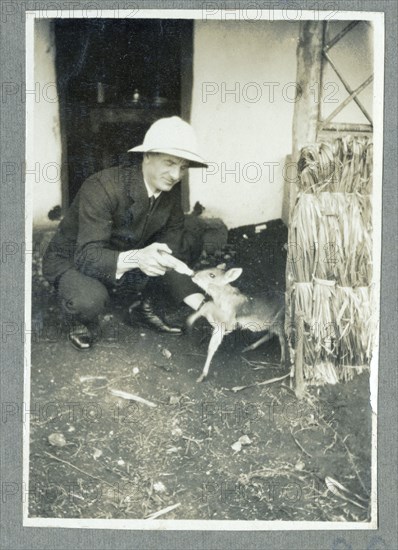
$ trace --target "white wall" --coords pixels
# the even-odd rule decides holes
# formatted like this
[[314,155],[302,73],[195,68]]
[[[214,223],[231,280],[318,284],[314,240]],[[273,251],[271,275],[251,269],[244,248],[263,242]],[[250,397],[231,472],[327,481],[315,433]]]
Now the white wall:
[[33,116],[30,120],[33,127],[29,128],[28,136],[33,136],[33,148],[28,149],[26,183],[32,188],[33,218],[34,226],[50,226],[57,223],[49,220],[47,216],[50,209],[57,205],[61,205],[61,142],[59,112],[59,105],[56,95],[55,83],[56,79],[55,70],[55,48],[54,39],[50,20],[36,20],[34,36],[34,83],[27,83],[27,90],[35,90],[35,94],[28,94],[27,98],[28,106],[33,108]]
[[[206,215],[221,216],[230,228],[281,217],[284,184],[282,168],[286,156],[292,151],[292,123],[294,107],[294,83],[296,79],[296,50],[300,23],[284,21],[194,21],[194,46],[192,106],[191,121],[197,132],[198,140],[204,156],[213,163],[207,171],[190,170],[190,206],[198,200],[206,207]],[[27,169],[36,173],[27,175],[27,182],[33,189],[33,217],[35,225],[52,225],[47,216],[48,211],[61,202],[61,143],[58,101],[53,101],[55,94],[55,46],[50,20],[35,20],[34,84],[28,84],[28,89],[36,88],[36,96],[33,105],[33,149],[27,158]],[[371,71],[370,29],[364,31],[362,24],[332,53],[338,63],[343,65],[347,51],[364,52],[358,64],[364,74],[354,73],[352,61],[348,73],[352,85]],[[362,122],[358,115],[358,108],[351,103],[340,115],[345,122],[351,121],[348,111],[353,110],[353,121]],[[372,87],[361,94],[365,104],[371,113]],[[322,104],[322,113],[325,117],[337,104]],[[340,103],[345,97],[340,82],[336,96]],[[343,22],[334,22],[332,35],[336,34]],[[331,73],[324,76],[327,82],[337,80]]]
[[[248,224],[257,223],[281,217],[284,181],[282,171],[285,158],[292,151],[292,123],[294,107],[294,87],[288,85],[296,81],[296,51],[299,27],[298,23],[282,21],[273,22],[259,21],[212,21],[202,22],[196,21],[194,30],[193,96],[191,122],[197,133],[199,144],[205,158],[213,163],[207,171],[190,170],[190,200],[191,206],[198,200],[205,206],[207,215],[220,216],[230,228]],[[232,89],[236,90],[236,95],[222,93]],[[264,83],[275,83],[275,86],[265,86]],[[226,172],[237,169],[235,175]]]

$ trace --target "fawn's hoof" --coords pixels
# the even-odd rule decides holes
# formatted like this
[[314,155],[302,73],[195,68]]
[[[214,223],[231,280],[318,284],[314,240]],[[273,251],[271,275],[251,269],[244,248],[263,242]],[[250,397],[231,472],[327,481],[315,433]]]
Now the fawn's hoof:
[[203,374],[202,374],[197,378],[196,382],[198,383],[202,382],[205,378],[206,376]]

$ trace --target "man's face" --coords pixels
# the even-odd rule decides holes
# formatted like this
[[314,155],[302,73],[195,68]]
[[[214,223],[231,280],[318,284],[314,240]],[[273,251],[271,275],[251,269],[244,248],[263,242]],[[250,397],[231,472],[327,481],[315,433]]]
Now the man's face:
[[189,163],[187,160],[167,154],[159,153],[145,153],[143,161],[143,171],[145,179],[147,183],[153,192],[165,191],[166,192],[170,191],[181,179],[188,169]]

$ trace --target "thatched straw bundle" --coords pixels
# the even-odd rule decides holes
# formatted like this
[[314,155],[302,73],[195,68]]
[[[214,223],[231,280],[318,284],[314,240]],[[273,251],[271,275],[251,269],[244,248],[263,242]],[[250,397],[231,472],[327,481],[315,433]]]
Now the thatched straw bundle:
[[336,322],[340,328],[339,363],[345,365],[366,365],[370,362],[373,339],[374,328],[374,320],[372,304],[371,287],[359,287],[355,288],[347,287],[336,287]]
[[301,191],[318,193],[323,191],[351,193],[370,194],[372,186],[373,146],[367,137],[363,138],[354,138],[350,135],[343,138],[338,138],[332,143],[325,143],[313,144],[305,147],[301,150],[298,165],[299,180],[298,185]]
[[355,138],[348,136],[343,139],[338,138],[332,143],[313,144],[302,149],[298,163],[300,179],[297,201],[291,216],[289,231],[289,250],[287,268],[287,291],[290,333],[293,333],[299,317],[304,321],[304,335],[289,334],[291,357],[295,358],[295,347],[299,339],[303,337],[304,378],[311,384],[334,383],[339,380],[346,380],[370,364],[374,323],[372,315],[373,300],[370,289],[372,278],[371,192],[372,188],[372,143],[366,138]]

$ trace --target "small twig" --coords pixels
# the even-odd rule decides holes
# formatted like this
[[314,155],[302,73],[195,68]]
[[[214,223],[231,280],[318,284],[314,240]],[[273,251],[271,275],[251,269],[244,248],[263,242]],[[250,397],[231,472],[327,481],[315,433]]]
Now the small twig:
[[172,367],[168,366],[170,365],[165,365],[154,363],[153,364],[153,365],[167,372],[171,372],[172,371]]
[[80,495],[78,495],[74,493],[70,493],[70,496],[72,496],[79,499],[84,501],[85,500],[84,497],[83,497]]
[[241,356],[241,359],[250,366],[252,367],[253,366],[253,362],[248,360],[249,359],[244,358],[246,357]]
[[277,382],[286,378],[291,375],[289,373],[285,375],[284,376],[271,379],[263,381],[264,382],[256,382],[256,383],[245,386],[236,386],[230,389],[230,391],[232,391],[235,393],[242,390],[252,387],[267,385]]
[[[246,363],[254,370],[265,370],[270,367],[268,366],[277,367],[281,367],[280,363],[274,363],[263,361],[252,361],[248,360],[242,356],[241,355],[241,359]],[[258,366],[260,365],[266,365],[264,366]]]
[[320,419],[335,435],[337,438],[343,445],[347,453],[348,458],[355,473],[366,495],[369,495],[369,492],[366,487],[360,475],[357,467],[353,458],[353,456],[346,443],[345,442],[345,438],[344,440],[333,427],[331,424],[329,424],[321,415]]
[[229,390],[235,393],[239,391],[241,391],[248,388],[254,387],[257,385],[255,384],[250,384],[252,385],[242,386],[235,386]]
[[153,427],[149,432],[146,438],[145,439],[143,444],[146,445],[148,442],[152,434],[156,427]]
[[200,443],[203,442],[203,439],[197,440],[197,439],[186,436],[182,436],[182,438],[189,441],[194,442],[200,447]]
[[272,365],[276,366],[281,367],[281,364],[279,363],[272,363],[265,361],[252,361],[253,363],[257,365],[257,364],[262,365]]
[[155,519],[160,516],[165,514],[175,509],[181,505],[181,503],[177,503],[177,504],[169,506],[157,512],[151,514],[144,519],[146,519],[150,520]]
[[82,447],[82,444],[79,440],[78,447],[78,448],[72,456],[71,454],[71,458],[75,457],[80,451]]
[[53,459],[66,465],[93,479],[102,483],[104,483],[111,487],[113,487],[113,485],[102,479],[92,475],[88,473],[74,465],[69,462],[59,458],[52,454],[46,451],[43,451],[46,455]]
[[284,376],[275,378],[261,382],[256,383],[256,385],[265,385],[273,383],[284,379],[290,376],[290,373],[289,373],[285,375]]
[[335,432],[334,437],[334,439],[331,444],[327,446],[324,450],[324,454],[335,445],[337,441],[337,437]]
[[[253,366],[252,368],[254,371],[261,370],[269,370],[269,366]],[[272,366],[278,366],[275,364],[270,364],[272,363],[268,364]]]
[[89,381],[100,380],[107,380],[107,377],[105,376],[99,376],[88,375],[84,376],[80,376],[79,381],[82,383]]
[[303,448],[303,447],[295,437],[291,431],[291,435],[293,439],[296,444],[304,454],[308,456],[309,458],[313,458],[314,457]]
[[334,492],[339,490],[354,496],[360,500],[366,503],[368,502],[368,499],[364,498],[361,496],[357,494],[352,492],[343,485],[334,479],[328,476],[326,476],[325,481],[326,486],[327,485],[328,489]]
[[146,405],[150,407],[155,407],[158,406],[154,403],[138,396],[130,393],[119,390],[111,389],[109,389],[109,391],[112,395],[128,400],[133,400]]
[[[334,479],[327,476],[325,480],[326,485],[329,491],[336,496],[357,506],[365,510],[367,509],[361,504],[349,498],[340,492],[339,488],[340,489],[349,494],[351,494],[351,492]],[[367,501],[358,495],[357,496],[354,492],[354,496],[359,497],[360,500],[367,502]]]

